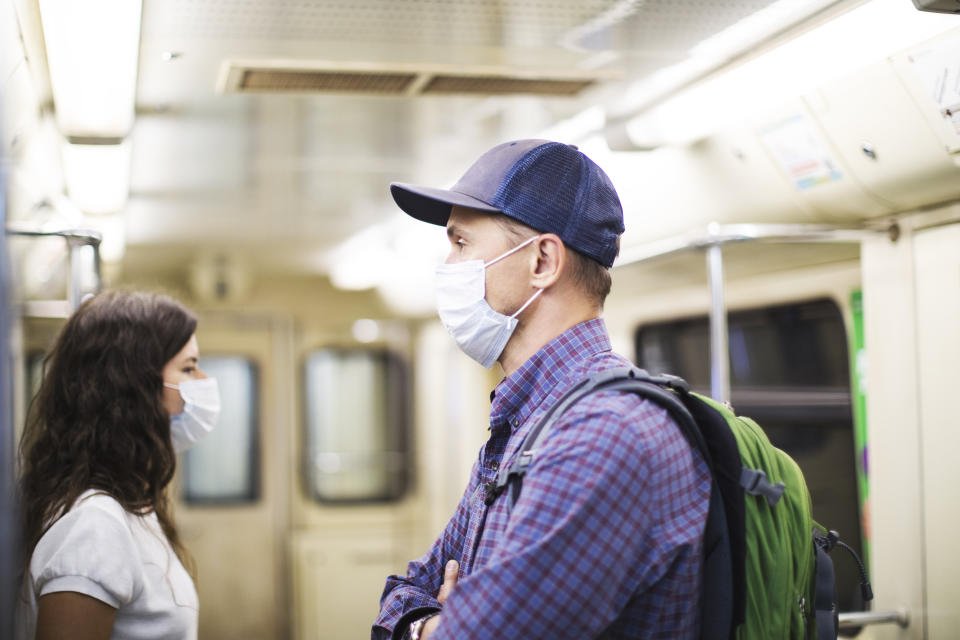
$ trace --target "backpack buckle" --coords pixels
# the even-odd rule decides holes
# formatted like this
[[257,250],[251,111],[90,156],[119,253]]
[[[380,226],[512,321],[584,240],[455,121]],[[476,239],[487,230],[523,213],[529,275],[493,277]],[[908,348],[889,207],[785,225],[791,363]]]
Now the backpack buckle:
[[506,486],[500,486],[494,481],[490,481],[485,484],[484,503],[487,506],[491,506],[503,491]]
[[771,508],[780,500],[785,491],[785,485],[782,481],[775,484],[771,483],[763,470],[758,470],[742,467],[739,483],[746,493],[756,496],[761,496],[765,497],[768,504]]
[[831,552],[839,540],[839,535],[837,531],[833,530],[829,530],[825,536],[814,536],[814,539],[818,545],[827,553]]
[[529,449],[520,452],[517,456],[517,460],[508,467],[502,467],[494,480],[490,481],[485,485],[484,494],[484,502],[486,506],[491,506],[495,501],[503,492],[514,478],[522,479],[534,458],[535,450]]
[[517,462],[511,470],[512,473],[525,473],[527,469],[533,461],[535,450],[525,450],[519,454]]

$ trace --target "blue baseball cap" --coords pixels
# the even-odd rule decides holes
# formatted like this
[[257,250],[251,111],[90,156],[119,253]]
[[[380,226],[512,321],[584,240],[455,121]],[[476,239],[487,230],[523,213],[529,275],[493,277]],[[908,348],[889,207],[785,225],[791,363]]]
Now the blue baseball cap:
[[452,206],[456,205],[490,213],[501,213],[538,231],[556,234],[568,246],[590,257],[606,267],[611,267],[618,252],[618,237],[624,230],[622,206],[613,185],[604,171],[574,146],[545,140],[528,139],[503,143],[486,152],[467,171],[451,189],[447,190],[395,182],[390,185],[391,194],[399,207],[415,219],[446,227]]

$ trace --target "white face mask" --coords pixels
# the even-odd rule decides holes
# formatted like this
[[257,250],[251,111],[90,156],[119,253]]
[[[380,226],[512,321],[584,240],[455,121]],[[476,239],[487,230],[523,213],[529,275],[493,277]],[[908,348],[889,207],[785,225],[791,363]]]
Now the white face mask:
[[179,453],[191,448],[215,427],[220,411],[220,398],[218,385],[215,378],[188,380],[176,385],[164,383],[165,387],[178,390],[184,402],[184,412],[171,416],[171,439],[175,451]]
[[485,269],[541,237],[536,235],[486,264],[480,259],[451,264],[441,264],[436,267],[436,292],[438,313],[442,323],[463,352],[489,370],[501,354],[517,325],[517,316],[529,306],[544,290],[538,290],[513,315],[507,316],[492,309],[485,299]]

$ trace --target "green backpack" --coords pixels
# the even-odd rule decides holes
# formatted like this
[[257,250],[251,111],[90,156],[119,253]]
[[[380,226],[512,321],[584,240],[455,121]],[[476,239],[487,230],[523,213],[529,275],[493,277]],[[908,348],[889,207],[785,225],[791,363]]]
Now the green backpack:
[[[752,419],[736,416],[728,406],[690,391],[686,382],[674,376],[653,376],[638,368],[618,368],[603,371],[574,385],[531,430],[511,464],[502,467],[486,498],[488,504],[509,487],[511,508],[521,493],[522,479],[555,419],[584,396],[602,390],[630,391],[655,402],[668,411],[690,443],[702,453],[712,473],[711,501],[704,536],[703,595],[701,603],[701,640],[825,640],[839,635],[833,563],[827,554],[836,544],[854,552],[837,539],[836,531],[827,532],[813,521],[810,495],[800,468],[790,456],[773,446],[761,428]],[[873,598],[863,565],[857,559],[861,575],[861,587],[865,602]]]

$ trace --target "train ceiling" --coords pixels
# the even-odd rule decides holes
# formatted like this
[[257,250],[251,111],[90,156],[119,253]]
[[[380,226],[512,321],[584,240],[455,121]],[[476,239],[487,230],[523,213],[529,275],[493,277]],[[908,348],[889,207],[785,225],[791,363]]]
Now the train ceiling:
[[[354,235],[396,215],[385,187],[392,180],[450,184],[481,151],[504,139],[536,136],[592,105],[616,104],[630,87],[688,59],[694,47],[778,3],[767,0],[712,2],[689,0],[362,0],[331,2],[240,0],[144,0],[130,198],[127,208],[127,264],[149,268],[181,263],[194,247],[241,249],[259,270],[322,270],[329,252]],[[387,95],[359,90],[383,74],[411,73],[418,88]],[[794,18],[805,17],[831,2],[787,2]],[[445,94],[425,90],[434,78],[447,73],[455,90]],[[259,89],[251,94],[240,87],[245,75]],[[543,93],[560,81],[564,97]],[[731,49],[750,45],[747,39]]]

